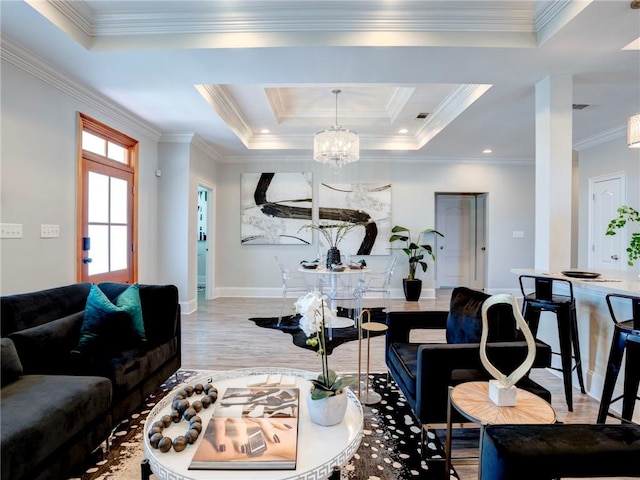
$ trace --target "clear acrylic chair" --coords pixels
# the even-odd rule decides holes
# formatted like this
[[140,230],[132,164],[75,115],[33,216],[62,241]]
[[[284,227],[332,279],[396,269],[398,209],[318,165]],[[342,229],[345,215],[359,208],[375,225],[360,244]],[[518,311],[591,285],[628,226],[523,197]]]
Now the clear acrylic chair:
[[290,294],[295,294],[296,297],[303,295],[316,289],[316,286],[312,283],[308,281],[308,277],[301,272],[293,271],[286,267],[278,256],[274,256],[280,268],[282,285],[282,300],[279,318],[278,319],[278,326],[280,323],[283,315],[285,304]]
[[392,256],[387,262],[384,273],[369,273],[360,280],[358,287],[360,297],[364,297],[367,293],[381,293],[383,297],[386,312],[390,312],[390,297],[391,283],[397,259],[397,256]]

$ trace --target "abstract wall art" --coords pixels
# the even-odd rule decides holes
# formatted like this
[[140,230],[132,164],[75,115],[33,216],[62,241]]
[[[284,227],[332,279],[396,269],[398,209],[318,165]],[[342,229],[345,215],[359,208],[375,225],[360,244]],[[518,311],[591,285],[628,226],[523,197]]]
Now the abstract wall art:
[[341,253],[355,255],[386,255],[390,253],[388,240],[391,233],[391,185],[387,183],[360,183],[338,184],[320,183],[319,188],[319,221],[343,221],[362,224],[349,232],[339,246]]
[[308,229],[299,230],[302,226],[310,223],[312,218],[312,172],[301,172],[299,173],[241,173],[241,244],[292,244],[307,245],[312,242],[312,232]]

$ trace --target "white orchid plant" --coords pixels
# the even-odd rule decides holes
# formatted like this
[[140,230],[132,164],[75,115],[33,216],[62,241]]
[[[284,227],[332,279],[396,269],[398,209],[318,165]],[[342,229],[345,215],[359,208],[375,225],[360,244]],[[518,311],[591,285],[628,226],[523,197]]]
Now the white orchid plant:
[[353,377],[339,377],[336,372],[328,367],[328,357],[326,349],[326,337],[325,332],[326,326],[335,316],[327,304],[327,295],[322,295],[316,290],[298,298],[294,305],[296,313],[301,315],[299,326],[308,337],[307,344],[317,348],[317,353],[321,356],[322,372],[316,379],[311,380],[313,386],[310,397],[314,400],[318,400],[339,394],[345,388],[355,383],[357,379]]

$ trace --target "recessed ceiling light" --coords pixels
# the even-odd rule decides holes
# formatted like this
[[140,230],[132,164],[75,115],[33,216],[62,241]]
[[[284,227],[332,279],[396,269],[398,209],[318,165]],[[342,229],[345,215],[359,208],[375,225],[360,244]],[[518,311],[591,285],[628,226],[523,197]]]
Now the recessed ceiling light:
[[260,133],[265,134],[267,134],[271,132],[267,129],[262,129],[261,128]]
[[483,152],[484,154],[488,154],[493,153],[493,150],[488,148],[486,149],[484,149]]
[[403,134],[404,134],[408,133],[408,129],[404,128],[403,128],[399,130],[398,133]]

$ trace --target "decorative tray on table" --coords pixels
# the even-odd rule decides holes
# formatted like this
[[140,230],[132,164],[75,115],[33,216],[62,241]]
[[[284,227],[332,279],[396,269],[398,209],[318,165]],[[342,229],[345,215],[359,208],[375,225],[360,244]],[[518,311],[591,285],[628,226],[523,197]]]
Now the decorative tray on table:
[[600,277],[600,273],[584,271],[575,270],[571,270],[569,271],[562,271],[561,273],[565,276],[574,278],[589,279],[594,279]]

